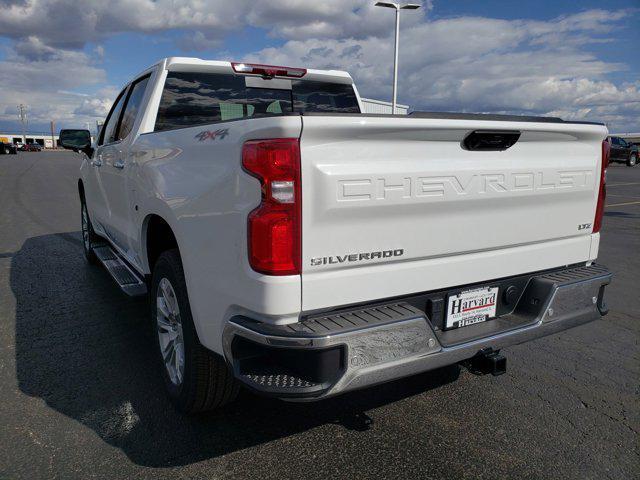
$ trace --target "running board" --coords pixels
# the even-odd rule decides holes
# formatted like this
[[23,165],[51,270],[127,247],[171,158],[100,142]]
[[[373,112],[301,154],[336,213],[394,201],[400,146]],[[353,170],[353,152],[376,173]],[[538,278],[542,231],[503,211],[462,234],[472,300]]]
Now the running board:
[[134,297],[139,296],[143,296],[147,294],[147,288],[146,284],[109,245],[100,245],[93,248],[96,256],[119,286],[127,295]]

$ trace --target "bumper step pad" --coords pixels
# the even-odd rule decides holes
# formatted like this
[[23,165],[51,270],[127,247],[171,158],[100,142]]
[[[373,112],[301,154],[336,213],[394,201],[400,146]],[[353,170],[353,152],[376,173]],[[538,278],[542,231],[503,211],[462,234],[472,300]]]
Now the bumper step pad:
[[279,373],[275,371],[270,373],[264,370],[258,373],[253,372],[240,374],[237,378],[246,386],[265,394],[273,393],[280,397],[295,396],[301,395],[306,396],[317,392],[319,393],[327,388],[327,385],[309,380],[301,377],[295,374]]
[[249,319],[237,317],[234,322],[260,332],[265,335],[301,338],[311,338],[331,336],[407,320],[424,317],[424,312],[406,302],[396,302],[383,305],[335,313],[328,315],[317,315],[311,316],[298,323],[283,325],[274,325],[263,323],[259,324]]
[[107,245],[101,245],[93,248],[96,256],[121,289],[129,296],[143,296],[147,294],[147,286],[143,279],[139,277],[113,249]]

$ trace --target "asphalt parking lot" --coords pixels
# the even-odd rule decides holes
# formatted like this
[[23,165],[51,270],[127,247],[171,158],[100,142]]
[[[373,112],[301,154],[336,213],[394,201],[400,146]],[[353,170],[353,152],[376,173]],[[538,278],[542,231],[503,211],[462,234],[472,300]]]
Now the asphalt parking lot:
[[126,299],[103,270],[86,265],[82,253],[76,184],[79,156],[63,151],[0,156],[0,478],[260,478],[608,478],[635,479],[640,471],[640,169],[616,165],[609,168],[607,206],[599,260],[615,272],[614,282],[607,291],[611,314],[591,324],[506,350],[508,373],[499,377],[475,376],[457,366],[314,404],[291,404],[243,393],[238,402],[222,411],[190,419],[177,414],[164,397],[154,358],[145,302]]

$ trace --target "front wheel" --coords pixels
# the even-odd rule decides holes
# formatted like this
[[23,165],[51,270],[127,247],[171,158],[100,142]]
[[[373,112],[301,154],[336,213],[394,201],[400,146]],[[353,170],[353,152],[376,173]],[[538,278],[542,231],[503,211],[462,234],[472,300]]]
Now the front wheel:
[[96,242],[97,236],[94,231],[89,217],[86,202],[83,200],[81,204],[81,215],[82,237],[84,254],[88,263],[93,264],[97,264],[97,258],[94,249]]
[[627,162],[627,166],[632,167],[634,167],[637,163],[637,153],[636,155],[635,153],[630,156],[628,161]]
[[167,391],[172,402],[177,409],[185,413],[194,413],[212,410],[232,401],[237,395],[238,385],[223,358],[209,351],[200,344],[192,318],[181,259],[177,249],[172,249],[161,254],[154,267],[150,299],[152,323],[157,332],[158,355]]

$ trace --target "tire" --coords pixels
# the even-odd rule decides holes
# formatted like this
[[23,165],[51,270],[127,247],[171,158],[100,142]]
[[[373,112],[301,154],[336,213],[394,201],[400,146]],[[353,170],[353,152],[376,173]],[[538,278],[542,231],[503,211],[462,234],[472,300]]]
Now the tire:
[[637,163],[637,154],[633,153],[635,154],[631,154],[628,161],[627,162],[627,166],[632,167],[634,167]]
[[88,263],[94,265],[97,263],[97,258],[93,248],[98,242],[98,238],[93,229],[85,201],[81,199],[81,229],[84,255]]
[[159,361],[169,398],[179,411],[190,414],[216,409],[234,400],[238,392],[238,385],[224,359],[203,347],[199,341],[191,313],[181,259],[177,248],[162,253],[154,266],[151,287],[150,305],[152,324],[156,331],[157,356]]

